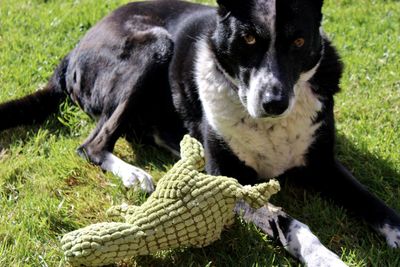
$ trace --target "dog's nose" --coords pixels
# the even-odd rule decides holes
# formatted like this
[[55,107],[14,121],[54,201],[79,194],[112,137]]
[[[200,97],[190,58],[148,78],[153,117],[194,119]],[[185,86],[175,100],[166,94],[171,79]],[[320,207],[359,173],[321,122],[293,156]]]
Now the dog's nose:
[[281,115],[288,109],[289,103],[288,98],[284,97],[282,97],[274,96],[274,97],[266,99],[263,103],[263,108],[267,116],[277,116]]

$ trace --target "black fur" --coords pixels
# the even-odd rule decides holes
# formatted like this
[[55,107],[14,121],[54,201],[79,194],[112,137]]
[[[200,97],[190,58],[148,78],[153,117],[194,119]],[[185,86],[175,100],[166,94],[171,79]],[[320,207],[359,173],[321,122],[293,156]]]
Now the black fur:
[[[93,117],[98,119],[98,124],[79,150],[80,154],[85,156],[93,163],[101,165],[106,151],[111,152],[117,139],[122,135],[130,135],[143,142],[153,142],[153,136],[158,135],[169,147],[177,149],[179,140],[187,131],[205,145],[208,173],[235,177],[243,184],[254,184],[260,180],[257,171],[245,164],[231,149],[227,140],[212,128],[205,116],[195,79],[195,59],[199,56],[197,44],[199,39],[205,40],[216,59],[216,63],[222,74],[227,76],[227,84],[231,84],[232,90],[237,93],[238,89],[232,80],[249,87],[252,69],[266,67],[276,78],[274,84],[263,84],[266,91],[273,90],[274,99],[262,99],[263,112],[259,116],[279,115],[286,109],[293,94],[293,86],[302,74],[319,64],[310,81],[311,87],[322,103],[322,109],[313,123],[322,123],[315,135],[315,140],[306,153],[306,165],[287,170],[281,175],[301,177],[323,193],[364,219],[377,229],[386,223],[400,230],[400,219],[398,215],[366,190],[334,157],[335,133],[333,108],[334,104],[333,95],[339,91],[339,82],[343,69],[339,56],[327,38],[320,34],[321,11],[322,1],[277,1],[276,12],[276,37],[254,15],[255,1],[218,0],[219,8],[215,8],[173,0],[130,3],[116,10],[91,29],[72,52],[62,61],[45,89],[24,98],[0,105],[0,115],[2,119],[0,130],[43,120],[50,113],[55,112],[66,94]],[[251,34],[257,37],[257,43],[251,47],[242,40],[244,34]],[[307,41],[303,47],[293,47],[293,41],[300,37]],[[276,45],[275,54],[268,53],[271,44]]]

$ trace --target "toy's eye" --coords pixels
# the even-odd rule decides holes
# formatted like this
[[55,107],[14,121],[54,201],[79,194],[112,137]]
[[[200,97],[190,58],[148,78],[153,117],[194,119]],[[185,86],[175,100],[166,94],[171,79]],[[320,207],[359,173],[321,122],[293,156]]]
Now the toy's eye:
[[296,38],[298,39],[294,40],[293,44],[297,47],[300,48],[304,46],[305,42],[304,38]]
[[245,41],[248,45],[254,45],[256,42],[256,40],[255,36],[254,36],[250,34],[245,34],[247,35],[243,35],[245,36],[243,37]]

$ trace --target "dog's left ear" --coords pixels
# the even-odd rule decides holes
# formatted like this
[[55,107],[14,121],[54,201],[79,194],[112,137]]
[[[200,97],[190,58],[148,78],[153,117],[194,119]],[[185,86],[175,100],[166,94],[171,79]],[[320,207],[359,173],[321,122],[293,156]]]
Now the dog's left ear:
[[316,5],[319,10],[321,10],[323,5],[323,2],[325,1],[321,0],[310,0],[312,3]]
[[322,12],[323,2],[325,1],[321,0],[309,0],[315,7],[315,8],[318,13],[318,20],[321,21],[322,19]]

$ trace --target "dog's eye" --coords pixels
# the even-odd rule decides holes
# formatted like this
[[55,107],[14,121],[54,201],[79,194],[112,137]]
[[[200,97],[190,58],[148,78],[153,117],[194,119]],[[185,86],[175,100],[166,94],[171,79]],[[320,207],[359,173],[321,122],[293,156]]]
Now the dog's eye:
[[243,37],[245,41],[248,45],[254,45],[256,42],[256,40],[255,36],[254,36],[250,34],[245,34],[247,35],[243,35],[245,36]]
[[297,47],[300,48],[304,46],[305,42],[304,38],[296,38],[298,39],[294,40],[293,44]]

